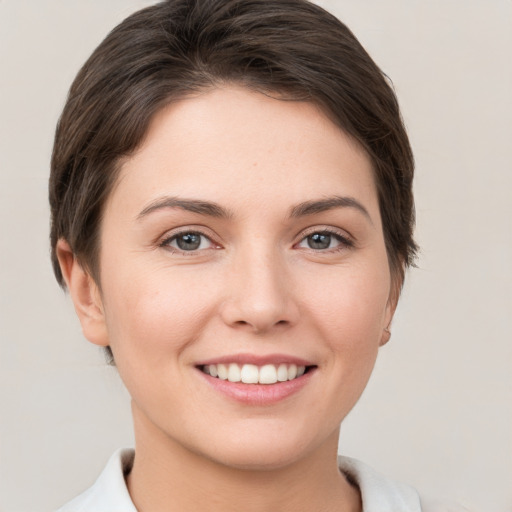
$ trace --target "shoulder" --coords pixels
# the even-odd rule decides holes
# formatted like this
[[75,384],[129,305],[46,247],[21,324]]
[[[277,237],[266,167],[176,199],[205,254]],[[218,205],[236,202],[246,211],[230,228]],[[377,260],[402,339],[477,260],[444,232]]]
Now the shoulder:
[[90,488],[60,508],[57,512],[137,512],[129,495],[124,478],[126,473],[130,470],[133,462],[134,452],[132,449],[120,449],[113,454],[109,460],[106,466],[96,481]]
[[471,512],[460,506],[432,500],[421,497],[413,487],[390,479],[385,477],[367,465],[357,460],[346,457],[339,457],[338,464],[340,469],[352,483],[358,486],[361,493],[363,508],[363,512]]

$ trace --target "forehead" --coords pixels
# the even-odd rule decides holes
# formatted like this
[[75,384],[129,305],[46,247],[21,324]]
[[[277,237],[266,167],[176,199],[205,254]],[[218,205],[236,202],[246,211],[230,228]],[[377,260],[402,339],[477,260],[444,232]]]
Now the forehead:
[[125,206],[133,200],[146,201],[160,194],[184,195],[188,197],[216,195],[215,201],[245,204],[250,199],[264,198],[274,203],[307,201],[309,195],[323,196],[333,194],[332,186],[338,186],[339,193],[354,195],[367,203],[369,208],[375,207],[377,202],[371,162],[361,146],[339,128],[313,103],[279,100],[238,86],[208,91],[182,100],[167,106],[156,114],[150,125],[144,141],[136,153],[123,162],[117,186],[114,190],[110,202],[121,196]]

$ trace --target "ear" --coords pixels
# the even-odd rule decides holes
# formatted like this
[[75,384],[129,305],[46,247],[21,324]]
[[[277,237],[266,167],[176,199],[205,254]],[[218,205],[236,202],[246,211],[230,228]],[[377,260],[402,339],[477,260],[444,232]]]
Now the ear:
[[400,294],[401,289],[402,281],[397,279],[392,278],[392,280],[390,292],[386,306],[384,318],[384,326],[382,332],[381,339],[379,345],[382,346],[386,344],[390,340],[391,336],[391,325],[398,302]]
[[91,342],[97,345],[104,346],[108,346],[109,344],[104,311],[99,288],[91,276],[82,266],[77,259],[66,240],[60,239],[57,243],[56,248],[56,252],[62,273],[81,324],[84,336]]

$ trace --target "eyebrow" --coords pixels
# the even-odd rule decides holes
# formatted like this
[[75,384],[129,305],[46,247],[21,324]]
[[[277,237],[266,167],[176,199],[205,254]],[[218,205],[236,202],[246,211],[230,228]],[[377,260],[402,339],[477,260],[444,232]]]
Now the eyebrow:
[[146,207],[138,214],[137,219],[139,220],[153,212],[158,210],[170,208],[179,208],[191,212],[218,218],[228,218],[232,217],[232,213],[215,203],[203,200],[187,199],[166,196],[162,198],[157,199]]
[[[178,208],[202,215],[225,219],[234,217],[233,213],[214,202],[191,199],[187,199],[169,196],[165,196],[157,199],[151,203],[138,214],[137,219],[139,220],[145,217],[151,213],[163,209],[174,208]],[[337,208],[354,208],[363,214],[373,224],[372,220],[366,208],[358,201],[355,198],[342,196],[333,196],[318,200],[312,200],[300,203],[290,210],[290,217],[294,218],[317,214]]]
[[290,215],[290,217],[299,217],[321,213],[336,208],[352,208],[357,210],[360,212],[373,224],[372,220],[368,211],[359,201],[352,197],[338,196],[333,196],[318,200],[307,201],[299,204],[292,208]]

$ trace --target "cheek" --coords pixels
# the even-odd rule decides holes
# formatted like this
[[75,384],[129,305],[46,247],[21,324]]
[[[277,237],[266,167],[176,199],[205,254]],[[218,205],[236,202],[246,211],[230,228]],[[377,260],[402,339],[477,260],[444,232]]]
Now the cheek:
[[145,271],[140,269],[131,273],[134,277],[126,280],[126,274],[119,268],[119,274],[112,274],[107,283],[105,307],[108,328],[112,349],[122,357],[122,352],[136,352],[144,355],[144,359],[153,359],[158,363],[162,354],[170,351],[178,354],[188,343],[192,342],[200,330],[213,305],[215,294],[212,289],[212,285],[207,286],[198,275],[181,269]]
[[332,351],[338,351],[358,355],[362,358],[374,353],[378,348],[386,315],[390,286],[389,270],[385,267],[368,265],[357,268],[352,267],[331,269],[323,277],[317,274],[316,279],[309,280],[308,304],[318,329],[322,331],[324,338],[328,340]]
[[360,329],[366,327],[370,328],[375,325],[380,325],[386,310],[388,302],[390,286],[389,274],[388,270],[380,271],[373,268],[361,268],[358,272],[351,268],[339,268],[327,275],[322,279],[316,278],[310,294],[311,300],[318,315],[322,316],[324,325],[334,330],[337,326],[346,329],[354,329],[354,335]]
[[175,396],[175,388],[178,382],[183,396],[189,396],[194,390],[188,388],[187,380],[183,378],[184,366],[182,355],[188,346],[196,340],[202,328],[210,302],[208,301],[209,289],[200,286],[200,282],[186,279],[177,279],[169,272],[136,272],[133,279],[124,279],[124,274],[113,275],[109,282],[114,285],[104,291],[109,300],[105,306],[110,343],[118,371],[133,399],[148,412],[152,410],[158,410],[165,401],[180,399]]

